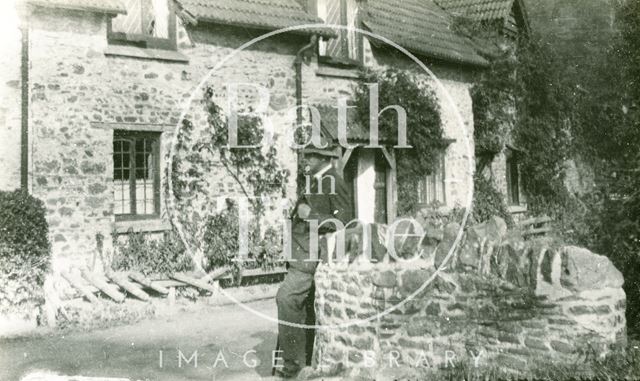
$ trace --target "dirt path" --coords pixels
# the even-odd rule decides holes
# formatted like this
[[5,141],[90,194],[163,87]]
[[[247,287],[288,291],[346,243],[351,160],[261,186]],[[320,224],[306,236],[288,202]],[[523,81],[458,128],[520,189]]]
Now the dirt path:
[[[222,307],[205,307],[197,312],[187,312],[170,317],[145,321],[126,326],[93,331],[19,338],[0,341],[0,380],[5,381],[17,380],[34,371],[45,371],[65,375],[76,375],[98,377],[120,377],[135,380],[257,380],[269,377],[271,372],[271,360],[276,341],[277,327],[275,323],[249,313],[236,305]],[[250,304],[256,310],[273,317],[277,315],[275,301],[267,300]],[[180,366],[178,359],[180,353],[184,354]],[[197,367],[194,355],[197,350]]]

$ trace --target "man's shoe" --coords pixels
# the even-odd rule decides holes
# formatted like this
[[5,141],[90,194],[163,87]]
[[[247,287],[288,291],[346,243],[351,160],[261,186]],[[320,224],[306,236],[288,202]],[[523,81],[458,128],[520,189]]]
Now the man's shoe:
[[292,379],[297,377],[301,369],[299,365],[294,361],[289,361],[285,360],[282,366],[275,369],[276,371],[276,376],[286,379]]
[[275,376],[284,379],[292,379],[296,378],[299,372],[299,371],[294,372],[288,371],[287,371],[284,369],[277,369],[275,372]]
[[298,380],[310,380],[317,379],[323,376],[323,374],[319,371],[309,366],[308,366],[304,368],[298,373]]

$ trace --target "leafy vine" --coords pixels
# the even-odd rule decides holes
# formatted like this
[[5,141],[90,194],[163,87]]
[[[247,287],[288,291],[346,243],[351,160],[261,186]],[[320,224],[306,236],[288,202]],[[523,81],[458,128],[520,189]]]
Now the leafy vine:
[[502,56],[493,61],[490,68],[482,74],[472,90],[476,149],[479,155],[478,166],[479,172],[510,144],[524,152],[519,161],[524,191],[527,195],[530,209],[535,214],[547,214],[556,215],[559,207],[565,203],[568,196],[564,183],[566,162],[572,151],[572,141],[570,131],[573,115],[571,100],[571,87],[560,74],[558,58],[543,43],[533,37],[519,42],[513,48],[505,51]]
[[[367,84],[378,83],[380,108],[392,105],[400,105],[406,110],[407,120],[407,140],[411,148],[395,150],[396,154],[398,190],[398,204],[397,209],[400,214],[408,214],[416,212],[418,179],[431,173],[434,169],[441,151],[447,147],[444,139],[439,105],[435,94],[426,86],[421,86],[421,81],[406,71],[394,69],[388,69],[381,72],[368,71],[364,73],[364,80],[355,89],[354,101],[357,111],[357,119],[361,125],[368,126],[370,118],[369,109],[369,100],[370,90]],[[384,112],[379,119],[379,136],[389,138],[397,136],[398,122],[394,113]]]
[[[212,203],[217,194],[211,194],[212,186],[208,180],[216,167],[223,170],[227,178],[233,181],[243,196],[248,198],[250,205],[251,221],[249,243],[251,251],[250,256],[270,259],[272,253],[266,254],[262,248],[259,224],[266,211],[264,198],[278,193],[284,196],[290,173],[280,166],[277,149],[273,146],[250,148],[229,146],[229,123],[222,110],[213,100],[213,88],[206,88],[203,104],[207,122],[204,128],[196,128],[191,120],[185,119],[177,137],[176,147],[171,166],[172,190],[179,212],[177,218],[186,239],[194,250],[194,263],[205,271],[225,265],[231,265],[237,272],[239,268],[237,262],[233,260],[238,251],[238,205],[228,202],[226,210],[212,214],[206,211],[212,208]],[[243,117],[238,119],[238,145],[251,145],[259,143],[262,139],[263,133],[261,119],[257,117]],[[276,233],[270,232],[268,239],[273,241]]]

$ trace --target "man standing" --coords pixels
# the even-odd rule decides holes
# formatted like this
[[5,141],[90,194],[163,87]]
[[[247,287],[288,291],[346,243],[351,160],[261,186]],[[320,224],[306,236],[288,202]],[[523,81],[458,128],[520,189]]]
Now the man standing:
[[[304,367],[310,364],[315,330],[301,328],[294,325],[315,325],[314,300],[314,275],[319,259],[313,258],[310,242],[310,221],[316,220],[320,226],[319,234],[326,234],[336,230],[335,224],[327,220],[336,219],[346,225],[353,219],[353,195],[348,185],[322,152],[314,152],[306,157],[309,163],[304,194],[300,197],[292,214],[291,259],[288,263],[288,272],[276,295],[279,322],[279,334],[278,339],[284,362],[283,367],[279,369],[280,376],[288,378],[293,377]],[[317,247],[316,254],[321,250]]]

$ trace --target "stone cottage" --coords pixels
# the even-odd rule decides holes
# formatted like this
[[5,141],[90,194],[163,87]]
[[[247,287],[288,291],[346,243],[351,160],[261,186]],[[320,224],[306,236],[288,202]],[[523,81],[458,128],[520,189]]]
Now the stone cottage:
[[[3,190],[21,186],[46,203],[53,253],[53,270],[55,275],[72,265],[98,268],[103,265],[102,253],[111,250],[110,238],[99,251],[97,239],[132,231],[155,233],[171,229],[163,186],[166,182],[166,156],[184,111],[197,123],[205,119],[190,100],[201,82],[219,62],[241,45],[267,32],[298,25],[321,23],[355,26],[398,43],[424,62],[440,81],[439,86],[425,73],[415,72],[434,89],[440,104],[444,135],[451,143],[443,154],[438,171],[420,180],[419,201],[425,204],[437,202],[450,208],[466,205],[473,180],[473,115],[469,90],[475,74],[489,64],[472,40],[456,32],[453,14],[464,4],[498,25],[500,33],[519,33],[528,27],[521,1],[485,1],[481,7],[472,1],[418,0],[74,0],[25,0],[19,3],[21,36],[18,67],[6,72],[12,77],[1,83],[11,95],[3,112],[8,128],[1,131],[8,155],[0,159]],[[276,133],[292,118],[286,111],[299,104],[335,105],[338,98],[351,95],[361,66],[378,68],[409,66],[409,61],[372,38],[344,30],[306,28],[278,34],[236,53],[233,62],[220,68],[206,80],[211,85],[233,82],[259,85],[269,90],[270,100],[266,111],[272,118]],[[358,148],[336,151],[336,161],[354,168],[356,216],[367,222],[391,222],[395,217],[396,192],[394,150]],[[503,157],[499,168],[514,205],[518,203],[517,165]],[[219,169],[209,174],[218,195],[231,195],[238,192]],[[279,154],[295,174],[296,152],[283,148]],[[256,87],[238,91],[246,102],[255,102]],[[287,196],[294,197],[295,183],[287,184]],[[220,88],[220,99],[226,98],[225,89]],[[304,64],[295,65],[304,53]],[[486,14],[479,8],[496,10]]]

